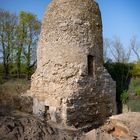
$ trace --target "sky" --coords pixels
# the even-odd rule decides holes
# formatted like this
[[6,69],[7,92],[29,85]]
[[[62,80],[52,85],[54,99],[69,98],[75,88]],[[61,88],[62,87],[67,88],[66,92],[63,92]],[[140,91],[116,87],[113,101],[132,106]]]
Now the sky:
[[[104,38],[107,38],[112,39],[117,36],[118,37],[119,37],[125,46],[127,49],[127,47],[129,44],[130,38],[133,36],[137,36],[137,38],[140,42],[140,0],[97,0],[98,3],[101,11],[103,24],[103,34]],[[38,19],[42,20],[44,14],[45,8],[46,10],[47,6],[51,1],[52,0],[0,0],[0,8],[5,9],[9,11],[14,12],[18,14],[19,11],[23,10],[31,12],[37,15]]]

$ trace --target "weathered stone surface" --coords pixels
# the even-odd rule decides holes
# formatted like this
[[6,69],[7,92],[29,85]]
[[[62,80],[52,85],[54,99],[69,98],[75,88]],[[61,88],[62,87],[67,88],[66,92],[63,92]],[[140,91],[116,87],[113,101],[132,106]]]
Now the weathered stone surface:
[[30,115],[24,113],[18,112],[14,113],[14,115],[0,117],[0,140],[51,140],[140,140],[140,113],[130,112],[130,113],[113,116],[103,125],[100,128],[94,129],[89,132],[85,133],[81,133],[81,131],[77,129],[73,129],[69,127],[61,127],[58,125],[52,123],[52,124],[45,123],[39,119]]
[[83,135],[80,139],[83,140],[140,140],[140,113],[133,112],[129,112],[129,113],[118,115],[117,115],[110,117],[110,118],[107,123],[106,123],[101,127],[99,129],[95,129]]
[[[102,28],[101,16],[99,8],[96,2],[91,0],[75,0],[53,0],[49,6],[45,14],[42,25],[42,29],[38,45],[37,56],[37,69],[32,77],[31,90],[31,94],[34,98],[33,112],[40,117],[44,117],[44,112],[46,112],[45,114],[50,114],[50,120],[59,123],[59,124],[73,126],[78,128],[95,127],[102,123],[103,121],[113,113],[115,106],[115,83],[110,76],[103,66],[103,51]],[[45,106],[50,109],[46,111]]]
[[62,130],[54,126],[52,126],[46,123],[45,124],[40,120],[30,115],[28,115],[24,113],[19,112],[17,115],[17,113],[13,115],[9,116],[5,116],[1,117],[0,115],[0,140],[63,140],[74,139],[75,136],[76,138],[75,131],[73,130],[69,130],[69,132],[65,130]]
[[28,117],[22,116],[24,117],[20,117],[19,119],[15,117],[0,117],[0,138],[3,140],[22,140],[26,139],[30,140],[28,139],[41,140],[45,140],[45,138],[49,140],[50,138],[51,140],[50,135],[45,128],[42,123],[38,121],[32,117]]

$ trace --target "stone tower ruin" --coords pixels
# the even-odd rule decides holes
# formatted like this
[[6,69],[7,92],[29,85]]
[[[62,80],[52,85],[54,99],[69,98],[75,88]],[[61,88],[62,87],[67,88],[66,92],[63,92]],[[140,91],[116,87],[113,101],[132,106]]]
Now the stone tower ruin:
[[115,105],[115,83],[107,71],[103,66],[103,49],[102,26],[101,16],[100,11],[98,5],[95,1],[91,0],[52,0],[46,11],[42,24],[42,29],[38,45],[37,56],[37,68],[35,72],[32,77],[31,88],[30,90],[34,100],[33,112],[40,117],[45,113],[49,115],[48,120],[55,122],[62,125],[71,126],[78,128],[97,126],[105,120],[109,116],[113,113]]

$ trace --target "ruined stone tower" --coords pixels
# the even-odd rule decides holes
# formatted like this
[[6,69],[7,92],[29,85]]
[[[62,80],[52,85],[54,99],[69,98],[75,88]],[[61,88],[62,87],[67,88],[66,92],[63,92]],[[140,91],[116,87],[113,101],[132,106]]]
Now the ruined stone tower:
[[48,119],[62,125],[73,126],[78,128],[95,126],[103,122],[107,117],[111,115],[114,109],[115,101],[115,83],[111,77],[103,66],[103,50],[102,27],[101,16],[99,8],[96,2],[92,0],[52,0],[51,4],[48,7],[43,20],[41,33],[40,38],[38,45],[37,56],[37,68],[35,72],[32,77],[31,90],[30,90],[34,99],[34,103],[33,110],[35,114],[42,117],[45,111],[49,115]]

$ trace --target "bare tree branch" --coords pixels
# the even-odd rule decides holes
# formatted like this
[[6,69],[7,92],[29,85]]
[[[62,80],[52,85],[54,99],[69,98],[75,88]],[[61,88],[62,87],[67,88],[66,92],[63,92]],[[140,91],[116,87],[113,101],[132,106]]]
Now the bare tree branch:
[[139,51],[138,47],[137,40],[136,36],[133,36],[131,40],[130,41],[130,42],[132,49],[136,56],[139,61],[140,59]]

